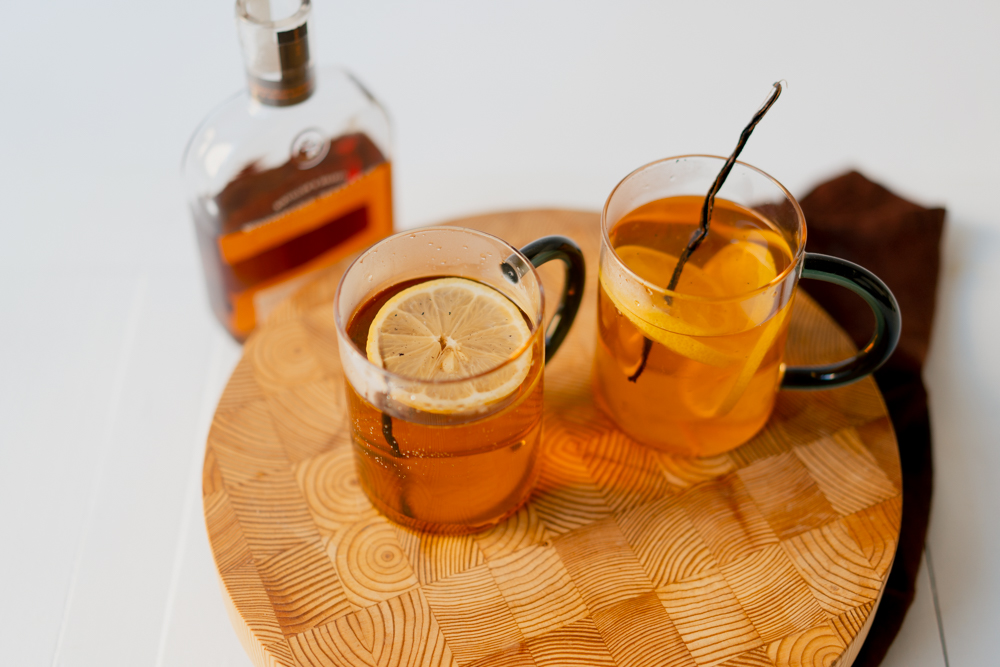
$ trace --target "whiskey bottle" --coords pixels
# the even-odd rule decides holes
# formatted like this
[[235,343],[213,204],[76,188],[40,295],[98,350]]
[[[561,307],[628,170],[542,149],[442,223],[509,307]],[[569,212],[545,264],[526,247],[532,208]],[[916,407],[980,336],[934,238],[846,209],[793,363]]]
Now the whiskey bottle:
[[187,144],[181,170],[195,228],[212,310],[223,325],[241,342],[284,297],[308,281],[316,271],[392,233],[390,138],[387,116],[376,100],[350,74],[338,68],[313,68],[308,39],[310,0],[236,0],[236,20],[248,77],[248,88],[222,104],[203,121]]

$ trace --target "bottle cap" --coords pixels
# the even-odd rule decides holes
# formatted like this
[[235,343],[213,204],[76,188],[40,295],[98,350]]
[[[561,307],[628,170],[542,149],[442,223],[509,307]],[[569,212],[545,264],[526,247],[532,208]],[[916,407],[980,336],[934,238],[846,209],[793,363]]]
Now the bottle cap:
[[309,50],[307,25],[311,9],[311,0],[236,0],[236,18],[252,95],[262,103],[274,106],[285,106],[298,103],[308,98],[314,89],[311,54]]

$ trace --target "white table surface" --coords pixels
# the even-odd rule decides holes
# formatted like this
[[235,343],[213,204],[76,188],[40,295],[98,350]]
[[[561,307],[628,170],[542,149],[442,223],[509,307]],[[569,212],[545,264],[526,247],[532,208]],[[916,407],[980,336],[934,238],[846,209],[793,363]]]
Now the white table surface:
[[[928,549],[915,603],[885,663],[892,667],[996,664],[993,641],[1000,626],[1000,496],[994,476],[1000,465],[1000,216],[996,215],[1000,121],[1000,2],[629,2],[509,1],[501,3],[316,0],[310,40],[319,63],[344,63],[384,101],[394,119],[397,227],[411,227],[472,213],[541,206],[598,210],[613,185],[630,170],[652,159],[689,152],[727,153],[775,79],[791,84],[752,138],[742,157],[776,176],[800,196],[820,181],[851,166],[921,204],[948,207],[938,316],[926,378],[930,389],[937,478]],[[178,167],[186,140],[204,114],[244,83],[230,1],[60,2],[5,4],[0,29],[0,573],[0,663],[7,665],[248,666],[225,615],[204,530],[200,499],[201,458],[214,405],[241,352],[209,315]]]

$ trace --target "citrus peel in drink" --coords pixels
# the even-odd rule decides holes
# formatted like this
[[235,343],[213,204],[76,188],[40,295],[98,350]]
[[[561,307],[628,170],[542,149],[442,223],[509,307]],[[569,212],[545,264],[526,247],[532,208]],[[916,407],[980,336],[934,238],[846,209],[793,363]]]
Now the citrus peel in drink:
[[760,238],[760,242],[748,239],[728,244],[713,255],[705,264],[702,270],[704,277],[714,285],[719,295],[737,297],[757,289],[766,285],[776,278],[778,272],[774,258],[769,248],[769,242],[778,247],[787,246],[777,234],[769,233],[770,241],[766,240],[763,234],[755,230],[752,236]]
[[[655,301],[661,295],[634,287],[634,281],[613,281],[601,276],[605,291],[618,310],[647,338],[690,360],[718,368],[740,364],[733,381],[714,388],[703,387],[689,391],[690,409],[703,418],[719,417],[729,413],[742,396],[782,327],[786,309],[773,316],[777,304],[771,294],[756,294],[740,302],[739,297],[765,286],[777,277],[777,266],[767,244],[783,242],[777,234],[752,230],[749,236],[722,248],[702,267],[692,264],[686,265],[676,292],[696,299],[678,298],[668,305],[666,301],[661,305]],[[622,262],[639,277],[653,285],[663,285],[666,273],[677,263],[677,257],[645,246],[627,245],[614,249]],[[749,353],[728,334],[759,328],[759,337]],[[703,302],[699,298],[732,298],[732,302]]]
[[391,395],[394,399],[415,409],[444,414],[469,411],[501,400],[516,391],[527,375],[532,359],[531,349],[513,358],[531,339],[532,332],[517,306],[496,289],[472,280],[451,277],[428,280],[403,290],[387,301],[378,312],[370,326],[366,352],[370,362],[407,380]]
[[[617,280],[602,273],[600,278],[607,294],[618,310],[646,337],[685,357],[712,366],[723,367],[737,360],[725,347],[709,344],[695,337],[710,334],[705,324],[683,315],[696,315],[696,308],[688,308],[678,301],[671,310],[691,312],[667,312],[653,301],[663,296],[638,287],[632,279]],[[669,271],[676,263],[677,259],[666,253],[643,246],[623,246],[615,249],[620,258],[632,271],[651,284],[662,285],[663,271]],[[715,295],[715,288],[698,267],[690,265],[685,272],[681,286],[700,296]]]

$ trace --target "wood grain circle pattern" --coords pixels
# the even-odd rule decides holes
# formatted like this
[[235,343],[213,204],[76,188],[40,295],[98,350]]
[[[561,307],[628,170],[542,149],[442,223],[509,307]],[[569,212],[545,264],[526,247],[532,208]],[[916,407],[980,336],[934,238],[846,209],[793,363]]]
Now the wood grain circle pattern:
[[[592,213],[550,210],[487,215],[455,223],[495,234],[517,246],[552,232],[571,236],[583,247],[590,271],[585,301],[573,330],[545,372],[545,463],[530,502],[507,521],[481,534],[440,536],[412,532],[388,521],[368,502],[355,477],[331,303],[343,265],[327,271],[282,306],[250,339],[218,405],[207,443],[203,484],[205,520],[231,621],[256,666],[595,666],[771,667],[851,664],[871,625],[895,554],[901,511],[901,474],[896,442],[883,401],[872,379],[825,392],[782,392],[766,429],[734,452],[709,458],[681,459],[645,448],[621,433],[593,404],[589,384],[596,329],[595,281],[599,244],[599,217]],[[845,334],[802,292],[795,301],[786,358],[789,363],[827,363],[854,352]],[[540,270],[548,294],[559,294],[559,269],[547,265]]]

